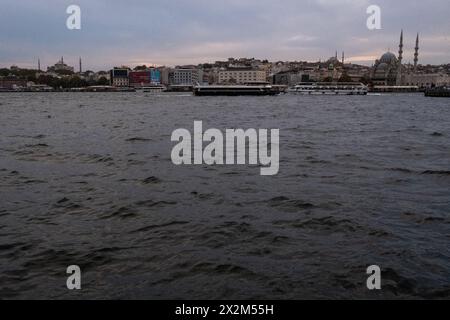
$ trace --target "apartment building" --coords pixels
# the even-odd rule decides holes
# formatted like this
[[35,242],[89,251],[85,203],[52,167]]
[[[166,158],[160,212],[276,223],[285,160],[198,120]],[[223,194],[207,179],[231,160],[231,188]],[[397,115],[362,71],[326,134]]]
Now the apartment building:
[[249,68],[239,68],[235,69],[229,68],[228,69],[219,71],[219,76],[218,76],[220,84],[227,84],[234,83],[236,84],[255,83],[267,82],[267,76],[266,71],[262,70],[256,70]]

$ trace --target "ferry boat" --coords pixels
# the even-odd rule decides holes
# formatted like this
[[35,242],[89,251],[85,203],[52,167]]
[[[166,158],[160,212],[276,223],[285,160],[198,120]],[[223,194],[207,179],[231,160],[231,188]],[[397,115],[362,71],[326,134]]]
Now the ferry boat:
[[147,86],[141,87],[136,89],[137,92],[150,93],[159,93],[164,92],[168,89],[165,86],[161,85],[154,85],[152,86]]
[[375,86],[369,89],[370,92],[379,93],[414,93],[421,92],[420,88],[417,86]]
[[430,88],[425,91],[425,96],[428,97],[445,97],[450,98],[450,86],[442,86],[444,87]]
[[241,96],[245,95],[256,96],[264,96],[277,95],[285,92],[285,86],[259,85],[198,85],[193,87],[193,91],[195,96]]
[[288,92],[293,93],[307,95],[368,95],[368,87],[361,83],[329,83],[323,82],[321,83],[301,83],[289,89]]

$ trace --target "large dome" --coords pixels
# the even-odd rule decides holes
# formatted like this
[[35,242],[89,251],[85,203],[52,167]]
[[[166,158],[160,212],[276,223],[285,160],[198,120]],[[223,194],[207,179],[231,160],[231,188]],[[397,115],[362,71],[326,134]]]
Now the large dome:
[[388,52],[384,54],[383,54],[380,60],[381,63],[392,64],[393,62],[397,62],[397,58],[394,53]]
[[390,66],[386,63],[383,62],[379,64],[377,69],[381,69],[384,70],[388,68]]

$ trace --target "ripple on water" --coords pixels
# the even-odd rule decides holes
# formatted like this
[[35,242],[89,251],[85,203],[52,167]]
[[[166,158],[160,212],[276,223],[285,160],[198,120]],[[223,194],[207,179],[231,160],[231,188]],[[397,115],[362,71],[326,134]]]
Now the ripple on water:
[[[375,263],[382,265],[384,288],[375,298],[450,298],[449,226],[448,157],[450,115],[447,101],[426,99],[419,95],[396,95],[375,97],[303,97],[286,95],[274,98],[199,98],[170,94],[150,97],[136,94],[24,94],[2,95],[0,154],[0,296],[4,298],[78,298],[63,288],[67,265],[79,264],[85,277],[88,298],[204,298],[245,299],[256,297],[264,299],[335,298],[373,298],[365,287],[367,265]],[[255,166],[174,166],[170,158],[172,130],[191,127],[193,119],[201,119],[213,128],[280,128],[280,174],[276,177],[261,177]]]

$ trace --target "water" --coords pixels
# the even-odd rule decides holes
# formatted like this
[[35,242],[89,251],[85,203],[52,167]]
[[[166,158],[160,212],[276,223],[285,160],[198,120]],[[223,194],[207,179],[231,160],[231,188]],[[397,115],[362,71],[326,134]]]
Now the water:
[[[167,95],[79,93],[44,93],[40,94],[0,94],[0,299],[37,298],[77,299],[81,298],[212,299],[395,298],[450,298],[450,101],[413,95],[397,95],[354,97],[308,97],[304,96],[203,98],[186,95]],[[202,120],[204,128],[280,128],[280,174],[274,177],[261,177],[256,166],[173,166],[170,159],[172,131],[178,128],[192,129],[194,120]],[[383,269],[383,291],[369,292],[366,287],[366,268],[374,263]],[[75,264],[82,268],[82,291],[73,292],[66,289],[66,267]]]

